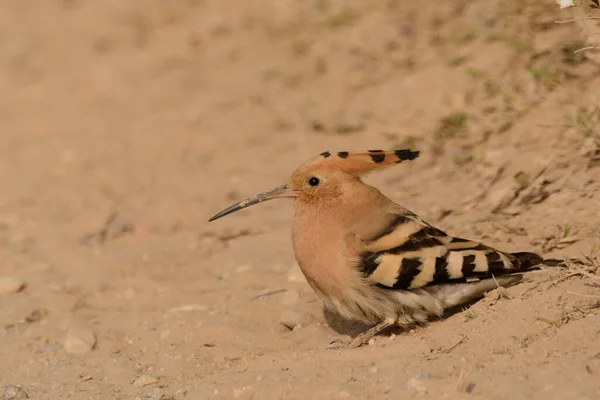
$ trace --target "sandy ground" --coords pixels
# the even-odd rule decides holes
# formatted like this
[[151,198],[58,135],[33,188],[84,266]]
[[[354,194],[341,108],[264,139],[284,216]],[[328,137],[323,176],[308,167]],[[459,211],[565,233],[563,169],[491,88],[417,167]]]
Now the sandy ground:
[[[598,26],[592,21],[555,25],[554,20],[573,18],[572,10],[560,10],[554,1],[467,1],[424,3],[404,1],[330,0],[130,0],[5,0],[0,3],[0,389],[6,398],[53,399],[338,399],[460,398],[479,399],[600,399],[600,73],[593,51],[572,54]],[[321,304],[295,268],[290,240],[291,204],[270,202],[209,224],[207,218],[231,203],[280,184],[296,166],[322,151],[406,148],[422,150],[421,158],[367,178],[387,195],[448,232],[509,250],[534,250],[552,258],[578,258],[566,268],[543,271],[504,293],[497,291],[446,318],[406,332],[387,332],[366,348],[343,350],[329,344],[349,341],[353,326],[323,313]]]

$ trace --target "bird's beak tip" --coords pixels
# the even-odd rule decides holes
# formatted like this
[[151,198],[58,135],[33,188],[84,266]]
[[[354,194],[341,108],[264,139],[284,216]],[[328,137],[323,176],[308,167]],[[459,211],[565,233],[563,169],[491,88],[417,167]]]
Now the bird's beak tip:
[[261,202],[272,199],[278,198],[291,197],[297,197],[297,192],[288,188],[287,185],[282,185],[270,191],[261,193],[257,195],[237,203],[223,210],[212,217],[207,222],[211,222],[224,216]]

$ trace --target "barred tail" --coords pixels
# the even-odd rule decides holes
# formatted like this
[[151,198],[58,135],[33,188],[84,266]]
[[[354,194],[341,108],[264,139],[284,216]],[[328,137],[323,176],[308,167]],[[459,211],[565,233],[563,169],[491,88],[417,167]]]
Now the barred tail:
[[511,253],[511,256],[515,257],[519,267],[515,268],[520,271],[524,271],[530,269],[539,265],[543,263],[544,259],[537,254],[529,252],[518,252],[514,253]]

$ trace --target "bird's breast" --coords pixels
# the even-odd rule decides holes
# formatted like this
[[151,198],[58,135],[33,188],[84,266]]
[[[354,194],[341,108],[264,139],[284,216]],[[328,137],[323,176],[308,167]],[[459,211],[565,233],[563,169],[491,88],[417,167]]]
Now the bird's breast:
[[343,232],[338,229],[338,225],[324,217],[318,218],[309,214],[297,213],[295,217],[292,232],[293,247],[296,259],[307,280],[316,292],[323,297],[343,298],[347,288],[352,287],[353,270],[351,262],[346,256]]

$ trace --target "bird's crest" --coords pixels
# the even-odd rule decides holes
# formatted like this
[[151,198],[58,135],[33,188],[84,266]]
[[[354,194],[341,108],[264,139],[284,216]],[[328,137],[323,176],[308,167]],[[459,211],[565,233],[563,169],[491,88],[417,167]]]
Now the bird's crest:
[[[277,198],[296,198],[302,192],[301,188],[307,183],[311,186],[319,186],[319,179],[313,175],[314,172],[329,169],[343,171],[358,177],[379,168],[393,165],[406,160],[413,160],[418,157],[419,152],[405,149],[388,151],[378,150],[372,150],[357,152],[340,151],[335,153],[325,152],[307,162],[292,173],[291,181],[296,181],[297,185],[285,184],[271,190],[246,199],[231,206],[218,213],[208,221],[212,221],[258,203]],[[322,197],[323,192],[319,192]]]
[[372,150],[352,152],[343,151],[337,152],[331,152],[327,151],[314,158],[307,163],[312,166],[316,166],[341,170],[356,176],[360,176],[368,173],[374,170],[391,166],[406,160],[413,160],[419,156],[419,151],[413,151],[406,149],[400,150]]

